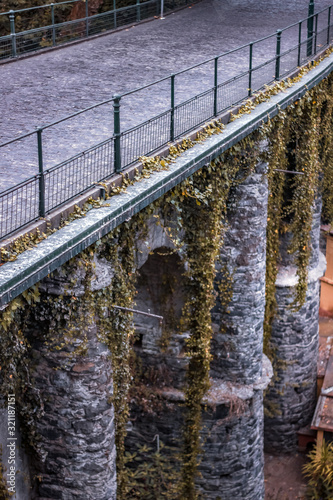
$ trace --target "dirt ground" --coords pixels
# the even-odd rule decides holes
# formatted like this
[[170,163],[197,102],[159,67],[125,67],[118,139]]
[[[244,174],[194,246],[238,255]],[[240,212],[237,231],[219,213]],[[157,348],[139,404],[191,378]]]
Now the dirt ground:
[[266,488],[265,500],[305,500],[306,479],[302,476],[302,467],[306,462],[306,453],[296,453],[292,455],[275,455],[265,454],[265,490]]

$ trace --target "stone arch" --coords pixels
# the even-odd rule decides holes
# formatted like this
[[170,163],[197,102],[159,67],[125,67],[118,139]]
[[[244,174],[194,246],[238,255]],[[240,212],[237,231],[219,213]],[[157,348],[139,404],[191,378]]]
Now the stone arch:
[[148,259],[151,253],[160,248],[165,248],[176,251],[180,256],[181,252],[177,250],[168,230],[168,227],[172,232],[172,217],[168,221],[164,216],[161,209],[159,209],[147,220],[144,231],[144,236],[139,233],[136,240],[136,263],[137,269],[140,269]]

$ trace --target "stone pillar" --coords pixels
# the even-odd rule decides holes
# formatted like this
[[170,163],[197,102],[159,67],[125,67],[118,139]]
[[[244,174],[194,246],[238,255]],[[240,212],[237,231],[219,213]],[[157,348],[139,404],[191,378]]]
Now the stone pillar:
[[[40,284],[41,302],[34,314],[36,323],[30,325],[29,334],[34,364],[34,384],[43,406],[43,416],[35,422],[38,440],[38,459],[34,465],[34,473],[38,478],[33,498],[37,500],[55,499],[72,500],[116,500],[115,438],[114,413],[110,398],[112,394],[112,371],[109,352],[106,346],[98,340],[98,329],[94,315],[89,316],[88,300],[83,285],[86,278],[85,265],[73,271],[70,266],[66,265]],[[110,284],[112,273],[107,262],[95,259],[95,266],[89,292],[100,289]],[[76,312],[71,311],[74,302],[80,304]],[[85,352],[79,353],[86,335]],[[60,345],[70,336],[69,330],[72,336],[68,344]],[[77,317],[85,310],[83,321]]]
[[266,164],[259,164],[255,172],[233,190],[231,194],[231,201],[228,205],[227,220],[227,229],[224,239],[224,243],[221,249],[219,271],[216,278],[216,290],[221,286],[225,289],[225,283],[229,280],[232,291],[232,297],[230,302],[222,306],[219,298],[212,314],[215,331],[212,343],[212,354],[211,373],[212,377],[239,383],[251,384],[261,377],[263,344],[263,328],[265,301],[266,239],[267,209],[268,191],[267,180],[264,175]]
[[[205,454],[200,468],[202,475],[202,487],[206,494],[209,489],[208,498],[241,498],[245,500],[260,500],[264,499],[263,414],[263,391],[267,386],[273,373],[269,360],[263,356],[263,328],[265,301],[266,238],[268,187],[265,172],[266,164],[258,164],[254,173],[232,190],[228,205],[226,233],[220,255],[219,271],[216,278],[216,289],[219,297],[212,314],[215,332],[212,342],[212,352],[211,375],[213,379],[211,410],[205,414],[207,440],[205,444]],[[228,300],[228,290],[232,289],[232,295]],[[216,396],[218,401],[214,409],[213,402]],[[223,294],[227,295],[227,300],[223,304]],[[206,468],[210,463],[210,471]]]
[[[264,357],[262,370],[264,375],[254,384],[247,385],[233,384],[219,380],[212,380],[212,386],[202,404],[202,434],[203,452],[200,458],[199,470],[200,476],[196,481],[198,488],[206,500],[236,499],[253,500],[264,500],[263,439],[263,391],[267,386],[272,376],[272,369],[268,358]],[[184,394],[180,389],[163,387],[158,393],[160,398],[157,402],[156,408],[151,407],[148,412],[143,407],[136,404],[132,406],[133,423],[126,439],[128,448],[132,451],[137,451],[137,444],[146,445],[153,449],[156,445],[156,434],[162,443],[169,448],[161,452],[169,456],[168,465],[174,462],[179,468],[179,464],[173,456],[180,452],[184,418]]]
[[324,273],[326,262],[319,249],[321,202],[318,198],[314,209],[313,224],[311,234],[312,253],[309,266],[308,287],[305,303],[299,311],[294,312],[290,307],[297,282],[296,269],[293,265],[292,258],[287,252],[290,235],[286,235],[281,239],[280,252],[282,257],[276,284],[276,296],[278,308],[272,325],[271,346],[274,353],[274,377],[265,397],[265,447],[268,451],[283,452],[291,452],[297,448],[297,431],[310,423],[315,409],[319,326],[318,322],[319,302],[319,279]]
[[272,376],[272,368],[269,360],[264,356],[262,367],[262,377],[258,378],[256,382],[248,385],[234,384],[216,379],[212,381],[212,387],[207,396],[207,404],[203,413],[203,427],[202,436],[204,444],[203,459],[199,466],[201,477],[196,480],[203,492],[204,498],[215,500],[227,499],[264,500],[264,468],[263,445],[263,392],[266,388]]

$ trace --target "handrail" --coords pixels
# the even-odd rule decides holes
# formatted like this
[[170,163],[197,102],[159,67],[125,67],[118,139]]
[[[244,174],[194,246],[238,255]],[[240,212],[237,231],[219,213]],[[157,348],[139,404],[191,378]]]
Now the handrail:
[[[217,117],[220,113],[243,100],[273,81],[278,81],[285,75],[312,60],[317,51],[316,44],[320,42],[321,50],[333,43],[332,5],[314,14],[275,33],[223,53],[133,90],[120,94],[42,126],[35,130],[0,144],[0,149],[36,134],[36,139],[39,173],[23,182],[0,193],[0,240],[25,225],[45,215],[100,182],[120,172],[133,163],[139,156],[148,155],[206,122]],[[57,164],[45,169],[42,136],[43,131],[108,103],[113,103],[114,127],[113,135],[99,143],[92,146]],[[121,103],[129,96],[165,81],[170,81],[169,104],[163,111],[138,125],[127,128],[122,127]],[[213,73],[215,85],[175,105],[175,83],[176,77],[215,60]],[[238,51],[248,51],[248,60],[239,69],[238,73],[231,77],[219,72],[217,61]],[[273,37],[276,39],[274,55],[267,53],[265,59],[254,64],[255,45]],[[298,37],[298,43],[292,42],[281,51],[281,41],[286,30],[294,28]],[[15,211],[17,204],[28,204],[29,210],[23,209],[19,216]],[[68,179],[65,191],[60,185],[64,178]],[[308,22],[315,18],[313,26]],[[224,77],[223,81],[219,80],[218,75]],[[319,30],[318,18],[322,24]],[[271,67],[269,74],[267,67]]]
[[[195,0],[168,0],[172,7],[163,0],[134,0],[131,5],[117,8],[117,0],[113,0],[113,9],[108,11],[95,14],[89,14],[89,0],[67,0],[59,3],[53,2],[38,6],[4,12],[0,12],[0,16],[8,16],[8,34],[0,36],[0,61],[12,58],[16,58],[29,52],[57,46],[64,43],[83,38],[87,38],[103,32],[116,29],[122,26],[139,22],[146,18],[159,17],[163,18],[164,12],[173,10],[179,6],[183,6],[193,2]],[[46,25],[39,26],[17,32],[16,16],[22,13],[39,9],[49,9],[49,20]],[[84,5],[85,15],[79,18],[66,21],[56,22],[56,9],[60,6],[67,4],[74,4],[79,2]],[[76,27],[70,33],[63,33],[63,28]]]
[[[50,2],[49,4],[45,4],[40,6],[35,6],[27,8],[21,9],[15,9],[5,12],[0,12],[0,16],[3,15],[9,15],[9,14],[14,12],[15,14],[18,13],[34,10],[42,9],[43,8],[47,8],[51,7],[52,4]],[[62,5],[72,3],[76,3],[83,0],[65,0],[67,1],[60,2],[56,2],[55,5]]]

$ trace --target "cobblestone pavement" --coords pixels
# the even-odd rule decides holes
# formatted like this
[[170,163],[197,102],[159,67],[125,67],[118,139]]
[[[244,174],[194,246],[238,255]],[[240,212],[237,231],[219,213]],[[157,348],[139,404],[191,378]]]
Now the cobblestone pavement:
[[[122,31],[50,52],[0,65],[0,91],[2,97],[0,103],[0,142],[5,141],[103,100],[110,98],[115,93],[121,93],[138,87],[191,65],[269,34],[307,16],[308,0],[204,0],[199,3],[168,16],[163,20],[157,19]],[[59,162],[112,135],[112,105],[104,105],[96,110],[45,131],[44,139],[45,169]],[[4,148],[0,163],[1,191],[37,173],[37,159],[36,136]],[[139,123],[170,106],[170,81],[151,88],[134,96],[122,99],[122,129]],[[190,73],[176,78],[176,103],[213,85],[213,63]],[[248,49],[236,53],[224,62],[220,78],[225,80],[228,75],[233,75],[248,59]],[[275,39],[255,46],[254,60],[259,62],[264,55],[275,50]],[[316,10],[331,5],[332,0],[316,0]],[[296,35],[294,31],[286,35],[283,41]]]

